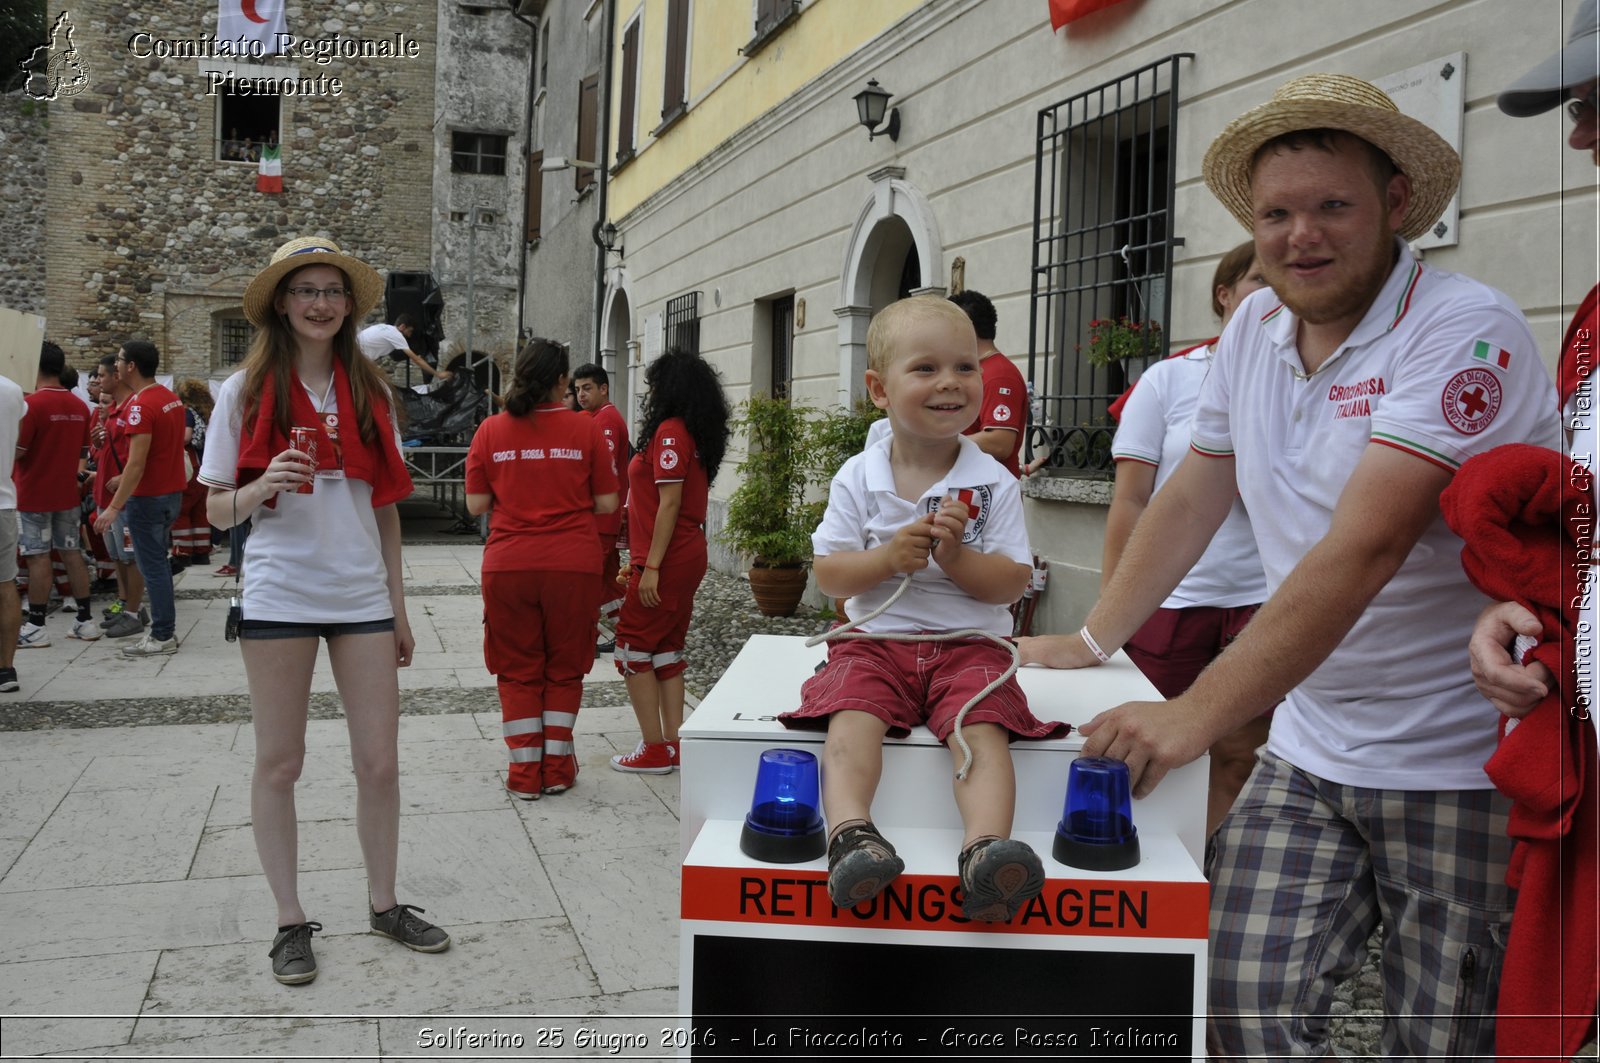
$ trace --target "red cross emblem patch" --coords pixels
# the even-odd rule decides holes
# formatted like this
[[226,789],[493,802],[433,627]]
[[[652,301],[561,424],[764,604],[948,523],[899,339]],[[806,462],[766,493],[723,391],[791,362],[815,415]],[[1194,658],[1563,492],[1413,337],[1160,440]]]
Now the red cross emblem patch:
[[1458,372],[1445,384],[1441,400],[1442,411],[1446,419],[1455,430],[1466,435],[1474,435],[1484,430],[1492,421],[1502,405],[1502,389],[1499,379],[1487,369],[1473,368]]

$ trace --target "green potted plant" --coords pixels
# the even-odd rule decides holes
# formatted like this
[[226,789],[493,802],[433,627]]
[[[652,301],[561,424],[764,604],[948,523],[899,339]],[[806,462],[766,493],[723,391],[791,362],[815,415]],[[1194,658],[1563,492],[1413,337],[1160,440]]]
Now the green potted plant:
[[751,557],[750,584],[758,608],[765,616],[792,616],[805,589],[808,564],[811,558],[812,509],[806,502],[809,468],[808,408],[783,399],[754,396],[740,405],[735,427],[745,433],[746,457],[736,468],[742,480],[730,498],[721,540],[735,551]]
[[820,412],[788,400],[756,396],[741,404],[735,426],[746,434],[746,457],[737,467],[742,480],[731,497],[721,539],[730,548],[753,559],[749,582],[759,610],[766,616],[792,616],[804,592],[808,566],[812,556],[811,535],[820,522],[826,503],[812,488],[825,488],[845,461],[862,450],[871,423],[883,414],[867,400],[859,400],[853,409],[836,408]]

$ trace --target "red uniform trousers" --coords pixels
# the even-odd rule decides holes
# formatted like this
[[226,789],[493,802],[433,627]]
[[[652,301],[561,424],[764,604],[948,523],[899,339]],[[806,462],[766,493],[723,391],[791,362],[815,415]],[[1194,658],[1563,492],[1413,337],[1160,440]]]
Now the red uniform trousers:
[[196,478],[187,484],[181,496],[180,507],[172,528],[172,552],[175,556],[188,557],[210,556],[211,548],[211,527],[206,511],[208,488]]
[[519,792],[538,793],[549,786],[572,786],[578,771],[572,734],[582,697],[583,677],[593,665],[594,576],[590,573],[536,570],[484,572],[481,588],[485,603],[485,659],[488,669],[497,676],[504,736],[509,752],[508,787]]
[[638,599],[638,586],[643,570],[642,564],[635,564],[619,614],[616,629],[615,666],[624,677],[653,670],[658,680],[672,679],[685,671],[684,647],[692,613],[694,595],[707,570],[707,559],[703,544],[697,556],[675,563],[670,560],[659,571],[658,589],[661,601],[655,608],[646,608]]
[[621,564],[620,535],[600,533],[603,556],[598,588],[599,598],[599,617],[602,622],[615,626],[622,604],[624,592],[617,579]]

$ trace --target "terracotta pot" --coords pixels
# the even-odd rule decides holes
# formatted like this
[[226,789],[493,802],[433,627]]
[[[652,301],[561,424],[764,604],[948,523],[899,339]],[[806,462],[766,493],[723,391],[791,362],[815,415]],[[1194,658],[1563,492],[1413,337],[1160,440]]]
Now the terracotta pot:
[[794,615],[807,584],[807,570],[803,564],[779,566],[767,566],[758,561],[749,571],[750,586],[758,610],[765,616],[786,617]]

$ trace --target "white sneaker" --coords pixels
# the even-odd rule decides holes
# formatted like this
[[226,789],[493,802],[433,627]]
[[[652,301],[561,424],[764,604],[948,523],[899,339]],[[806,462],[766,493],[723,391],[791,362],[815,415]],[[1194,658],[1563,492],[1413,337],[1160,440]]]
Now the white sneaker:
[[124,646],[121,651],[122,655],[128,657],[140,657],[175,654],[178,650],[179,644],[175,637],[164,640],[156,639],[152,634],[147,634],[135,644]]
[[47,647],[52,644],[45,626],[30,622],[24,624],[20,630],[17,643],[18,648],[38,648]]
[[76,622],[69,632],[68,638],[84,641],[94,641],[101,638],[104,632],[93,618]]

